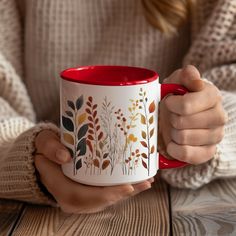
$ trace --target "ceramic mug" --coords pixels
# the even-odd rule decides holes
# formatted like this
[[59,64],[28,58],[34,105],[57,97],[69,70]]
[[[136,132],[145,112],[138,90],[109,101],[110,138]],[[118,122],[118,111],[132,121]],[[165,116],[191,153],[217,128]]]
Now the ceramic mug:
[[176,84],[159,84],[159,77],[156,72],[144,68],[121,66],[84,66],[86,67],[71,68],[61,72],[60,100],[61,120],[61,141],[68,149],[72,157],[71,162],[62,165],[63,173],[72,180],[88,185],[101,186],[117,185],[128,183],[137,183],[150,178],[156,175],[158,169],[180,167],[187,164],[176,160],[169,160],[160,154],[157,149],[158,125],[158,103],[166,95],[170,93],[181,95],[185,94],[187,90],[181,86]]

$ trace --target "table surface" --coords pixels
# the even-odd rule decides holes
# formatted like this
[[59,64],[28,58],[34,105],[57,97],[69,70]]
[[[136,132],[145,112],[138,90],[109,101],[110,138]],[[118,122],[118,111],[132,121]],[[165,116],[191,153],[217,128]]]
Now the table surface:
[[[226,180],[218,180],[211,183],[198,190],[181,190],[168,186],[164,181],[160,180],[156,181],[151,189],[140,194],[145,194],[147,199],[150,194],[155,194],[156,199],[155,203],[161,211],[156,211],[156,220],[157,224],[153,226],[148,235],[159,235],[163,236],[168,235],[208,235],[236,235],[236,179]],[[83,214],[77,215],[62,213],[60,209],[51,207],[34,205],[8,200],[0,200],[0,236],[17,235],[29,236],[40,235],[44,236],[49,235],[60,235],[99,236],[120,235],[125,236],[124,232],[116,232],[116,226],[111,222],[119,215],[120,219],[125,224],[132,225],[132,233],[129,232],[128,236],[135,235],[143,235],[138,230],[140,224],[145,223],[143,219],[148,220],[148,215],[136,222],[129,218],[129,213],[134,208],[135,198],[141,197],[137,195],[129,200],[123,205],[130,208],[130,211],[126,211],[125,215],[120,216],[123,212],[121,208],[118,215],[114,206],[114,214],[112,217],[106,213],[106,210],[102,212],[94,214]],[[102,230],[99,231],[93,221],[98,218],[101,220]]]

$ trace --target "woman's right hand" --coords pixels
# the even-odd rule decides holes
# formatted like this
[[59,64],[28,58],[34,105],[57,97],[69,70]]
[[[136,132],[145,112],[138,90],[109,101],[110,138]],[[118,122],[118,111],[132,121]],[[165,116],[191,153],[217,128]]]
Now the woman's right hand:
[[36,168],[39,173],[41,182],[53,196],[63,211],[69,213],[91,213],[101,211],[107,207],[127,198],[135,195],[147,189],[151,188],[151,183],[155,180],[152,178],[141,183],[131,185],[129,184],[105,187],[95,187],[81,184],[73,181],[64,175],[61,169],[60,165],[70,161],[71,159],[70,154],[60,141],[59,137],[52,131],[48,130],[42,130],[37,136],[35,140],[35,144],[37,152],[35,155],[35,164]]

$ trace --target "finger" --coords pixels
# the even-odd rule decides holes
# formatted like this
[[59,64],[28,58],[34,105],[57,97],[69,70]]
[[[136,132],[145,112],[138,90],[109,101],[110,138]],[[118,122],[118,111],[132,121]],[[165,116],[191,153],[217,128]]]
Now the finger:
[[162,82],[165,83],[169,83],[180,84],[187,88],[189,91],[194,92],[201,91],[204,87],[205,86],[204,81],[201,80],[201,77],[199,71],[194,66],[190,65],[189,65],[181,69],[177,70],[174,72],[167,78]]
[[206,162],[212,158],[213,158],[214,155],[216,151],[216,146],[214,145],[204,146],[200,146],[194,147],[196,146],[179,145],[173,142],[170,142],[167,146],[167,153],[172,157],[175,159],[188,163],[193,164],[200,164]]
[[223,138],[224,134],[224,126],[223,126],[212,129],[194,129],[182,130],[178,130],[173,128],[171,131],[171,139],[176,143],[180,145],[199,146],[203,146],[216,144],[220,142]]
[[71,159],[70,153],[69,152],[66,148],[60,141],[59,137],[52,131],[48,130],[43,130],[45,131],[41,131],[36,138],[35,143],[36,149],[37,147],[37,152],[41,153],[50,160],[51,160],[59,164],[62,164],[70,161]]
[[206,88],[202,90],[199,92],[186,93],[186,94],[182,96],[178,95],[171,95],[167,97],[164,101],[166,106],[168,110],[174,113],[181,115],[190,115],[204,111],[214,107],[217,103],[221,103],[222,99],[222,96],[221,96],[219,91],[216,87],[209,84],[206,84]]
[[223,109],[222,105],[218,105],[210,109],[193,115],[185,116],[178,115],[174,113],[170,113],[169,118],[170,116],[170,122],[172,126],[176,129],[202,129],[215,128],[219,126],[222,126],[226,124],[228,120],[228,116],[224,109]]

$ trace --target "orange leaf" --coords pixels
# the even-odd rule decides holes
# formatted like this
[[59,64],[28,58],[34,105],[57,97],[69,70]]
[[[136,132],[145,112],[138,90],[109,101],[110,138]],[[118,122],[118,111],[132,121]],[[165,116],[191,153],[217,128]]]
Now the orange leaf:
[[142,131],[142,138],[145,139],[146,139],[146,132]]
[[109,166],[110,162],[109,160],[105,160],[102,165],[102,169],[104,170],[105,169]]
[[146,154],[147,153],[142,153],[141,156],[146,159],[148,158]]
[[142,124],[146,124],[146,120],[145,116],[141,114],[141,122]]
[[154,117],[152,115],[149,120],[149,124],[152,124],[154,120]]
[[155,105],[154,100],[149,106],[149,112],[152,113],[155,111]]
[[70,144],[73,145],[74,145],[74,139],[72,135],[67,133],[63,133],[63,137],[64,141],[65,141]]
[[98,159],[94,159],[93,162],[94,166],[98,167],[99,169],[99,164],[100,164]]
[[150,137],[152,137],[154,133],[154,127],[150,132]]
[[154,153],[155,149],[154,144],[151,148],[151,153]]
[[144,147],[148,147],[147,146],[146,142],[142,141],[140,142]]

